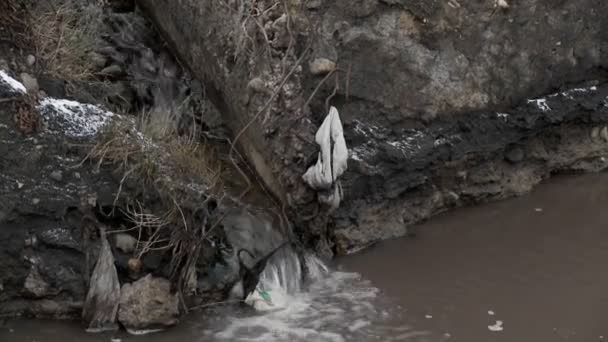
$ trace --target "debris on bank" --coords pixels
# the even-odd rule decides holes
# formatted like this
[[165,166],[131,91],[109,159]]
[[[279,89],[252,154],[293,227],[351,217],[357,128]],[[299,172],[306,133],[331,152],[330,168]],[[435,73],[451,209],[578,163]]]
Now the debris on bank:
[[343,196],[342,188],[338,178],[347,170],[348,151],[345,140],[342,124],[337,109],[332,106],[328,114],[319,128],[315,136],[315,140],[321,149],[316,164],[310,167],[302,177],[305,182],[312,188],[319,192],[318,197],[319,202],[329,206],[331,211],[337,209]]

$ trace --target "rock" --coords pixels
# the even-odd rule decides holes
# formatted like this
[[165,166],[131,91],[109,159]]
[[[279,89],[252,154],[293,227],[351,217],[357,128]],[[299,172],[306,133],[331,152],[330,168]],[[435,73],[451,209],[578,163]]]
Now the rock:
[[155,278],[150,274],[136,282],[124,284],[121,290],[120,304],[118,314],[118,321],[130,331],[135,331],[168,327],[177,324],[179,312],[178,305],[178,295],[170,293],[171,285],[167,279],[161,278]]
[[608,126],[605,126],[600,130],[599,135],[602,139],[604,142],[608,142]]
[[36,78],[27,73],[21,73],[20,77],[22,81],[23,84],[27,90],[28,93],[33,94],[37,94],[39,89],[39,87],[38,82]]
[[33,198],[31,202],[32,202],[32,204],[36,205],[40,203],[40,199],[38,198]]
[[513,163],[517,163],[523,160],[525,155],[523,150],[519,147],[515,147],[508,149],[506,153],[505,154],[505,159],[510,162]]
[[336,68],[336,63],[326,58],[316,58],[309,64],[310,72],[314,75],[321,75],[326,74],[335,70]]
[[134,237],[128,234],[124,233],[119,233],[114,235],[114,240],[116,248],[123,252],[124,253],[132,253],[135,249],[137,243],[137,239]]
[[600,136],[600,127],[593,127],[591,131],[591,135],[590,136],[593,142],[594,141],[598,141]]
[[58,182],[61,182],[63,179],[63,172],[60,170],[55,170],[50,174],[50,178]]
[[45,297],[48,293],[49,289],[49,284],[45,281],[35,265],[32,265],[30,272],[27,277],[24,284],[24,291],[25,295],[30,296],[36,298],[41,298]]
[[256,92],[264,93],[268,92],[268,90],[264,82],[261,78],[257,77],[255,78],[254,78],[248,83],[247,87],[252,90]]
[[26,58],[26,64],[31,67],[32,66],[36,63],[36,57],[30,54]]
[[501,8],[508,8],[509,6],[508,2],[505,0],[497,0],[497,6]]
[[102,69],[100,73],[103,75],[111,77],[120,77],[125,75],[125,73],[122,67],[116,64],[114,64],[109,66]]
[[141,260],[136,258],[130,258],[128,261],[128,266],[129,270],[135,273],[140,273],[142,269],[143,265],[143,264]]

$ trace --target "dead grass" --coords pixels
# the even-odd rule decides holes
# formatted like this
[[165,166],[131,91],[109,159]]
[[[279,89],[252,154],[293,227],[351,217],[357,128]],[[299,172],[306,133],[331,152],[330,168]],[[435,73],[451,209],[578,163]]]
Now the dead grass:
[[200,189],[205,189],[207,195],[220,197],[223,192],[223,185],[221,181],[223,167],[214,149],[203,142],[198,141],[198,135],[189,136],[166,135],[152,138],[141,132],[131,120],[122,119],[115,121],[99,135],[85,160],[95,161],[97,168],[107,165],[113,166],[122,176],[119,191],[116,195],[115,205],[118,200],[123,184],[128,181],[135,180],[143,187],[152,187],[164,198],[173,201],[173,197],[181,197],[174,192],[192,185]]
[[46,6],[42,3],[34,6],[30,12],[31,20],[30,25],[31,37],[38,57],[44,62],[48,72],[55,76],[69,80],[85,80],[93,77],[93,66],[88,56],[90,52],[94,50],[99,35],[98,28],[100,24],[101,8],[97,6],[90,6],[84,7],[73,0],[67,0],[57,6]]

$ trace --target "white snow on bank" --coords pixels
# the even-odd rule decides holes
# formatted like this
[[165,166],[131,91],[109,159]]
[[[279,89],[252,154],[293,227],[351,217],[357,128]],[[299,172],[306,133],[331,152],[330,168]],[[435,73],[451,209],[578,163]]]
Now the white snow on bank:
[[[563,92],[555,93],[547,96],[551,98],[561,96],[565,97],[569,99],[574,99],[573,94],[580,93],[584,93],[597,91],[597,87],[595,86],[584,88],[573,88]],[[538,108],[544,112],[552,110],[547,103],[546,98],[541,98],[537,99],[531,99],[526,102],[535,104]]]
[[505,121],[505,122],[508,121],[509,115],[508,113],[496,113],[497,117]]
[[55,129],[61,129],[66,136],[73,138],[77,138],[90,137],[96,135],[112,118],[115,114],[104,110],[94,105],[80,103],[75,101],[51,98],[46,98],[42,100],[37,108],[40,113],[46,120],[51,122]]
[[549,111],[552,109],[548,106],[547,101],[545,98],[541,98],[539,99],[534,99],[528,100],[528,103],[534,103],[540,110],[544,112]]
[[579,93],[584,93],[597,91],[597,87],[595,86],[590,86],[592,87],[584,88],[575,88],[562,92],[556,93],[548,96],[551,97],[555,97],[560,95],[569,98],[569,99],[573,99],[573,98],[572,94]]
[[7,84],[11,89],[17,92],[23,93],[27,93],[25,86],[20,82],[9,76],[4,70],[0,70],[0,82],[3,83]]

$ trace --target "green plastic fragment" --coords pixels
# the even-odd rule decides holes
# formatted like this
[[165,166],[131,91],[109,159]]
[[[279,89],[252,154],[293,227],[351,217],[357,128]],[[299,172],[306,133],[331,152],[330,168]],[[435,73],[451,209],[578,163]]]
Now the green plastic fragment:
[[269,293],[265,291],[258,291],[260,295],[265,301],[270,302],[271,302],[271,297]]

